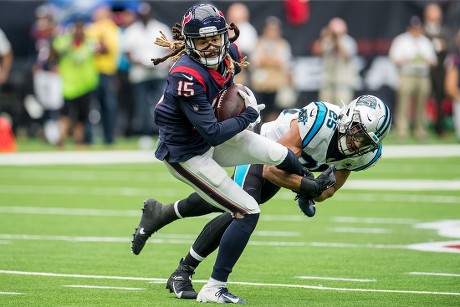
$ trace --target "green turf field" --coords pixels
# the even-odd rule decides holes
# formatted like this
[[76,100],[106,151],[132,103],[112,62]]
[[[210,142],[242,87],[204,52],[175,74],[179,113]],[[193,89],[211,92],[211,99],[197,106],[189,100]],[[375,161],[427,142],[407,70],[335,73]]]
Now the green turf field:
[[[284,190],[262,208],[261,219],[247,249],[231,274],[229,290],[247,300],[250,306],[460,306],[460,156],[435,158],[384,158],[372,169],[351,175],[349,182],[333,198],[317,206],[317,215],[311,219],[304,217],[293,200],[294,194]],[[130,253],[131,235],[139,220],[142,201],[149,196],[167,203],[186,196],[192,189],[172,178],[161,163],[140,163],[133,164],[0,166],[0,306],[198,306],[198,302],[177,299],[165,289],[165,281],[189,249],[195,237],[211,216],[178,221],[164,228],[154,235],[138,257]],[[215,252],[198,268],[194,277],[196,290],[209,278],[215,257]],[[444,245],[448,251],[441,251]]]

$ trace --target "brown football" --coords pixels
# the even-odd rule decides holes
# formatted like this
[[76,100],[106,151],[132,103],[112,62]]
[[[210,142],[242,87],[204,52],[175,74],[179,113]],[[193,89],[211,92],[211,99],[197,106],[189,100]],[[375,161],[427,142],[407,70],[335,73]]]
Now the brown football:
[[244,86],[240,84],[234,84],[223,91],[219,97],[216,107],[215,112],[216,118],[221,121],[234,117],[242,113],[246,108],[244,99],[238,92],[238,90],[242,90],[246,93]]

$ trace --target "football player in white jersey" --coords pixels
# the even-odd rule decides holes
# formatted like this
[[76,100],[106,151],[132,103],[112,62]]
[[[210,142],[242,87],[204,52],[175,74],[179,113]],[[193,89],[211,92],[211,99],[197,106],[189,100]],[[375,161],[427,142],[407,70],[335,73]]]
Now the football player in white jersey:
[[[264,165],[246,165],[235,167],[234,180],[260,204],[265,203],[277,193],[281,186],[290,188],[296,193],[299,206],[307,216],[315,216],[315,204],[333,196],[335,192],[343,186],[352,171],[364,170],[376,164],[382,153],[382,141],[389,131],[391,124],[391,116],[387,105],[377,97],[369,95],[362,95],[342,108],[328,102],[313,102],[301,109],[284,110],[275,121],[265,123],[260,126],[260,134],[270,139],[277,141],[292,150],[307,170],[314,171],[324,171],[313,182],[309,176],[302,177],[281,171],[275,167]],[[219,246],[221,236],[234,217],[228,212],[214,218],[205,226],[185,258],[181,260],[177,269],[167,281],[167,288],[179,298],[195,298],[197,294],[192,286],[191,277],[196,267]],[[153,199],[146,200],[147,210],[143,213],[140,225],[149,229],[151,233],[180,218],[203,215],[217,210],[193,192],[188,198],[163,206]],[[321,185],[321,180],[330,176],[330,172],[335,172],[336,181],[334,185],[326,189],[319,186],[315,194],[313,184]]]

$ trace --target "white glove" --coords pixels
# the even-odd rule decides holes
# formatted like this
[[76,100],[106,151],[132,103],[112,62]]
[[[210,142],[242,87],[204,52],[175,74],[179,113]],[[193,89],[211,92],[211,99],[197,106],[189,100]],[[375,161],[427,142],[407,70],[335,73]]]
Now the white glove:
[[257,119],[252,123],[250,123],[247,129],[251,131],[252,131],[257,124],[261,122],[260,111],[264,109],[265,109],[265,104],[258,104],[256,99],[253,93],[249,88],[245,86],[247,93],[241,90],[238,91],[239,93],[243,98],[245,102],[246,108],[251,107],[257,111],[259,115]]
[[249,88],[245,86],[247,93],[241,90],[238,91],[239,93],[243,98],[245,102],[246,108],[248,107],[252,107],[254,109],[260,114],[260,111],[264,109],[265,109],[265,104],[257,104],[257,101],[253,93]]

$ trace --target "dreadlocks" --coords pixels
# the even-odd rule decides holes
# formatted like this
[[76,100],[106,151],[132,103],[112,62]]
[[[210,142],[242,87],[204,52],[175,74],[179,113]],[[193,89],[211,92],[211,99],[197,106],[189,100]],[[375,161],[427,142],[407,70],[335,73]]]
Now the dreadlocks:
[[[182,28],[181,24],[177,23],[172,28],[174,42],[169,42],[164,33],[160,31],[160,37],[156,37],[155,44],[160,46],[169,48],[173,51],[164,57],[160,58],[155,58],[151,59],[154,65],[157,65],[165,61],[169,58],[175,63],[185,52],[185,38],[182,33]],[[229,72],[233,74],[235,65],[241,67],[247,67],[249,63],[246,56],[242,59],[242,62],[238,62],[234,61],[228,53],[225,56],[230,63]],[[228,30],[233,30],[235,34],[234,36],[229,38],[230,42],[233,43],[238,39],[240,32],[237,26],[233,23],[231,23]]]

